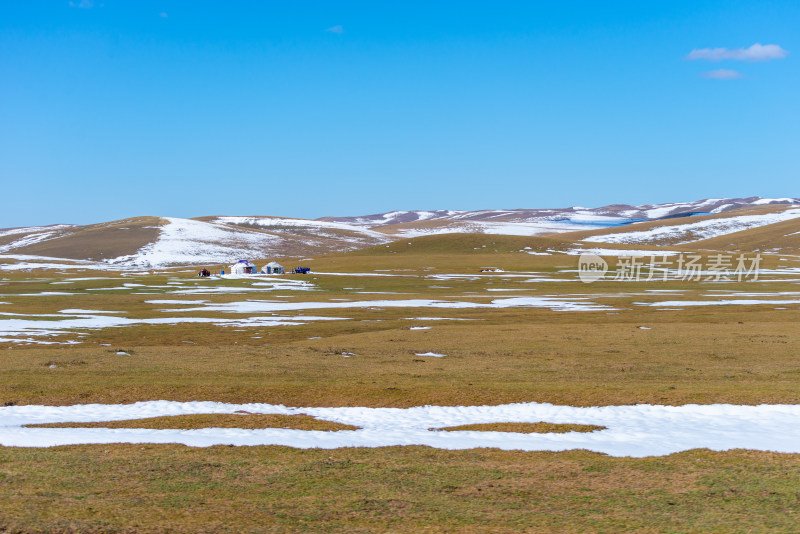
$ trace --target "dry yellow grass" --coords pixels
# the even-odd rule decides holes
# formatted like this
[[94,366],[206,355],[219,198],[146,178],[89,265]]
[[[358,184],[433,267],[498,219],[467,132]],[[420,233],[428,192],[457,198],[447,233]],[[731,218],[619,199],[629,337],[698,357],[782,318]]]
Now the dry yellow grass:
[[150,429],[188,429],[211,428],[237,428],[250,429],[283,428],[312,431],[324,431],[357,430],[358,427],[322,420],[305,415],[256,414],[243,412],[234,414],[205,414],[170,416],[128,420],[70,423],[54,423],[26,425],[32,428],[127,428]]
[[138,217],[66,229],[61,232],[63,237],[51,239],[14,250],[14,254],[25,254],[63,258],[101,260],[131,254],[155,240],[159,232],[158,228],[164,221],[158,217]]
[[798,456],[746,451],[715,452],[700,450],[659,458],[612,458],[583,451],[531,453],[485,449],[450,451],[416,447],[371,449],[301,450],[278,447],[225,447],[193,448],[165,445],[100,445],[34,449],[7,449],[0,451],[0,530],[13,533],[132,532],[454,532],[791,532],[796,531]]
[[[265,402],[295,406],[407,406],[431,404],[464,405],[535,401],[584,406],[639,403],[672,404],[725,402],[747,404],[800,402],[800,369],[796,358],[800,344],[797,312],[733,308],[724,310],[694,310],[660,319],[656,312],[634,313],[629,317],[534,310],[499,311],[482,321],[434,321],[431,330],[408,331],[409,321],[396,320],[349,327],[340,321],[265,331],[262,339],[251,339],[254,333],[196,326],[121,328],[95,334],[95,340],[112,344],[108,348],[92,342],[80,347],[7,349],[0,363],[0,402],[22,404],[112,403],[159,399],[187,401]],[[420,358],[414,354],[431,351],[448,355],[444,358]],[[116,355],[117,349],[124,349],[130,356]],[[346,359],[341,352],[354,353]]]

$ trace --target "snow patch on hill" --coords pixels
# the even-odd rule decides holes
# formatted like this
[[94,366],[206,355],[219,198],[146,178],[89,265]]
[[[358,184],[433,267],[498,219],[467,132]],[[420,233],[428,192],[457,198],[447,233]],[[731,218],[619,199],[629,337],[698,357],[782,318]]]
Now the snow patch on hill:
[[34,227],[24,227],[0,230],[0,237],[17,234],[26,233],[30,233],[42,231],[50,231],[71,228],[76,225],[64,224],[59,225],[55,225]]
[[761,198],[751,203],[757,205],[761,205],[777,203],[797,203],[799,199],[789,198]]
[[[61,225],[54,227],[50,227],[48,231],[28,233],[22,237],[6,245],[0,245],[0,253],[14,250],[59,237],[65,234],[58,229],[72,227],[69,225]],[[8,235],[21,234],[33,230],[33,228],[28,228],[24,229],[17,229],[0,233],[0,236]]]
[[797,218],[800,217],[800,209],[790,209],[782,212],[758,215],[750,215],[708,220],[695,223],[658,227],[647,230],[587,237],[584,241],[593,242],[629,244],[642,244],[668,241],[674,244],[684,244],[729,234]]
[[[316,235],[356,241],[360,235],[381,242],[387,241],[385,234],[365,228],[359,225],[338,222],[262,216],[224,216],[216,218],[215,222],[231,225],[241,225],[256,226],[267,231],[282,231],[305,230],[313,231]],[[357,234],[352,238],[347,238],[342,232]]]
[[269,251],[278,249],[283,241],[280,237],[265,233],[237,228],[232,228],[222,224],[177,218],[164,218],[167,223],[161,227],[160,234],[155,242],[148,244],[132,255],[120,256],[107,262],[120,267],[151,268],[177,264],[222,263],[241,258],[266,256]]
[[324,217],[317,220],[328,222],[336,222],[372,228],[376,227],[403,223],[416,222],[434,219],[454,219],[465,213],[476,213],[457,210],[445,210],[423,211],[417,211],[394,211],[378,214],[350,217]]
[[444,226],[403,229],[398,231],[394,235],[405,238],[454,233],[479,233],[495,235],[532,236],[583,230],[596,229],[598,225],[566,220],[558,221],[543,219],[534,220],[524,222],[505,222],[475,221],[452,223]]

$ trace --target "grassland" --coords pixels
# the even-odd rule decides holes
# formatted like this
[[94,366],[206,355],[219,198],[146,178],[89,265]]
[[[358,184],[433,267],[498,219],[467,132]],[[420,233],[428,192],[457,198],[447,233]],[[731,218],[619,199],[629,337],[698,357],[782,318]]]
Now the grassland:
[[[605,305],[593,311],[559,311],[544,307],[441,308],[376,306],[307,309],[274,313],[305,323],[291,326],[246,326],[197,323],[149,324],[65,331],[43,340],[81,342],[75,345],[0,344],[0,405],[122,403],[156,399],[270,403],[291,406],[362,406],[473,405],[536,401],[581,406],[621,404],[800,403],[800,306],[793,304],[718,306],[647,306],[653,302],[719,300],[737,293],[790,294],[764,298],[793,299],[800,279],[778,275],[747,283],[575,281],[575,256],[532,256],[519,250],[567,249],[570,243],[552,239],[435,236],[305,261],[318,273],[305,278],[315,291],[265,290],[247,280],[197,280],[191,271],[120,277],[118,273],[9,272],[0,283],[0,311],[46,324],[67,309],[114,311],[129,319],[192,317],[225,320],[253,315],[207,307],[256,300],[302,303],[423,299],[483,304],[510,297],[535,297]],[[0,448],[0,532],[445,531],[563,531],[720,532],[797,531],[799,455],[749,451],[696,451],[644,459],[614,458],[584,451],[533,453],[493,450],[446,451],[417,447],[371,449],[301,450],[279,447],[187,447],[175,445],[85,445],[46,449]],[[227,424],[219,416],[122,422],[126,427],[187,428]],[[252,418],[252,426],[320,429],[321,420]],[[764,266],[797,267],[792,257],[767,256]],[[532,275],[514,277],[478,272],[489,265]],[[193,300],[197,305],[151,304],[148,300]],[[419,358],[425,351],[446,354],[446,358]],[[558,432],[550,426],[513,431]],[[303,321],[298,317],[310,315],[332,319]]]
[[582,451],[555,453],[527,453],[478,450],[457,452],[415,447],[379,449],[300,450],[276,447],[217,447],[196,449],[164,445],[104,445],[3,451],[1,458],[4,518],[2,526],[5,532],[133,532],[164,531],[177,532],[384,531],[407,532],[502,531],[776,532],[795,531],[798,511],[797,482],[800,470],[796,456],[740,451],[721,453],[693,451],[662,458],[614,459]]

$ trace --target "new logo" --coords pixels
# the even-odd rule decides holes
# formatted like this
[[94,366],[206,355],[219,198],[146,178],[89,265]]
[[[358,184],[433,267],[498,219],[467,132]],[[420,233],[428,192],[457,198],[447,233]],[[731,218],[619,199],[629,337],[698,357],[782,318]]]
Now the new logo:
[[579,258],[578,273],[581,280],[585,283],[590,283],[599,280],[604,277],[608,270],[608,264],[602,257],[592,254],[581,254]]

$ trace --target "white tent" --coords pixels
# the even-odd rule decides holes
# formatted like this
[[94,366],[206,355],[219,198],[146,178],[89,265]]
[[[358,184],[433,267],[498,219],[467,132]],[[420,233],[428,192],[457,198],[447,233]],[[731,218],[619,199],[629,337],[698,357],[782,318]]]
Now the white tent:
[[278,263],[273,260],[263,267],[261,271],[262,274],[284,274],[284,267]]
[[254,274],[256,271],[256,265],[247,260],[239,260],[238,262],[230,266],[230,270],[232,274]]

